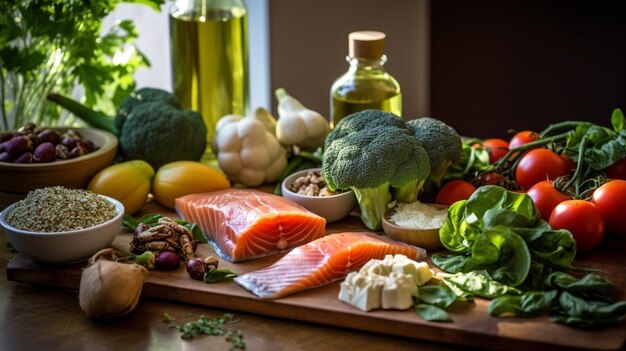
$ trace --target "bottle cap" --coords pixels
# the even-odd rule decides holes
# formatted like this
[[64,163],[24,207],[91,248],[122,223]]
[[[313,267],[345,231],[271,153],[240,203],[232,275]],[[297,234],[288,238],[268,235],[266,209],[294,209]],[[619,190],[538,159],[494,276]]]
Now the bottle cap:
[[385,34],[377,31],[357,31],[349,34],[349,56],[353,57],[369,59],[377,59],[384,55],[384,46]]

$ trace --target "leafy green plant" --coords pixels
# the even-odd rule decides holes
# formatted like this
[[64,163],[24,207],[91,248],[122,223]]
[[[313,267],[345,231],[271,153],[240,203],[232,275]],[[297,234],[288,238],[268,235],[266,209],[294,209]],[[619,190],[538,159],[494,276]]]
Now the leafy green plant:
[[42,125],[62,124],[60,108],[46,101],[46,96],[51,90],[70,95],[77,85],[84,89],[85,103],[108,113],[135,89],[134,74],[138,67],[149,66],[148,60],[133,44],[138,34],[131,20],[123,20],[116,24],[106,33],[102,34],[102,20],[121,2],[132,2],[147,5],[159,12],[163,0],[32,0],[28,1],[4,1],[0,3],[0,105],[0,127],[6,130],[18,128],[29,121]]

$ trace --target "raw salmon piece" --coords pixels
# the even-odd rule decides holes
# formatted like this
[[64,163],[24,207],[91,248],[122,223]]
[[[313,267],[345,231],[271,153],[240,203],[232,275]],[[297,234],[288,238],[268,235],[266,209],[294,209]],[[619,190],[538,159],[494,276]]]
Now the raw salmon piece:
[[366,232],[343,232],[329,235],[296,248],[269,267],[242,275],[234,279],[236,283],[263,299],[270,299],[280,297],[303,290],[321,286],[346,277],[349,272],[357,271],[366,263],[372,259],[382,259],[387,255],[402,254],[413,259],[427,256],[425,250],[375,234]]
[[227,189],[208,193],[187,195],[175,199],[175,209],[182,219],[197,224],[218,255],[227,261],[236,262],[267,256],[286,251],[324,236],[326,220],[288,199],[272,194],[250,189]]

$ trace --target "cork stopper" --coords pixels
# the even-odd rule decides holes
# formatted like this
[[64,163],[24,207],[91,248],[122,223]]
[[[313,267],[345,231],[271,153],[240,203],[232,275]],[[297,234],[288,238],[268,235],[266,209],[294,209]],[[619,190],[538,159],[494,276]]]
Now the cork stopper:
[[353,57],[369,59],[377,59],[384,55],[384,46],[385,34],[377,31],[357,31],[349,34],[349,56]]

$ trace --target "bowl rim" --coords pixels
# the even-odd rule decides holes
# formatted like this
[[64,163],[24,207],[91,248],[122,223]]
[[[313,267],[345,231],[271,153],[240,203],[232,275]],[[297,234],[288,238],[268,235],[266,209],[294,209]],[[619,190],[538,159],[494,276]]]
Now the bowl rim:
[[[383,224],[386,224],[390,226],[400,230],[413,231],[419,232],[420,231],[427,231],[438,230],[442,227],[424,228],[413,228],[401,226],[397,224],[391,220],[391,214],[395,212],[398,208],[397,204],[392,207],[387,209],[384,213],[382,219]],[[422,203],[430,206],[436,207],[441,210],[450,208],[449,206],[441,204],[433,203]]]
[[98,145],[98,149],[90,153],[75,158],[64,160],[57,160],[52,162],[36,163],[28,163],[18,164],[10,162],[0,162],[0,169],[34,169],[60,165],[69,165],[98,157],[109,152],[117,146],[118,144],[117,136],[107,131],[95,128],[87,127],[81,127],[77,128],[69,127],[47,127],[42,129],[63,130],[72,129],[80,133],[82,131],[88,131],[88,133],[101,134],[104,138],[102,145]]
[[104,198],[110,202],[113,203],[116,209],[117,213],[115,217],[107,221],[94,226],[73,231],[55,232],[35,232],[16,228],[8,224],[5,219],[10,210],[14,208],[17,202],[10,205],[0,212],[0,226],[13,232],[18,235],[41,236],[51,237],[52,236],[62,236],[73,235],[90,232],[101,228],[120,220],[125,215],[125,208],[121,202],[111,197],[99,194],[96,195]]
[[284,178],[281,184],[281,189],[283,194],[288,193],[294,196],[310,199],[325,199],[323,198],[329,199],[336,198],[344,196],[348,196],[354,192],[350,189],[346,190],[340,193],[334,195],[324,196],[314,196],[299,194],[294,192],[287,188],[286,184],[299,176],[299,175],[308,173],[309,172],[322,171],[322,167],[311,168],[305,169],[295,172]]

